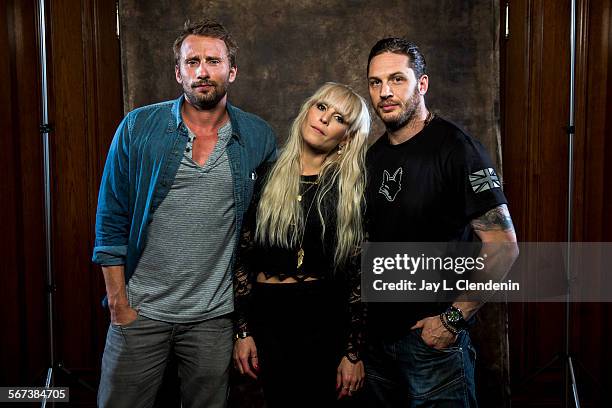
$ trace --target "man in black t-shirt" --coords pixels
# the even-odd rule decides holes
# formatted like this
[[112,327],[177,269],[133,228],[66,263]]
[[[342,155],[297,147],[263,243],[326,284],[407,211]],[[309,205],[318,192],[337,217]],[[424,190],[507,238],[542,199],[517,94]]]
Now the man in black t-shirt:
[[[429,85],[424,58],[415,45],[401,38],[388,38],[380,41],[372,48],[368,61],[369,92],[374,109],[385,125],[386,131],[369,149],[366,162],[368,173],[367,202],[368,233],[370,242],[452,242],[479,239],[484,243],[510,242],[498,256],[510,265],[518,253],[515,233],[499,178],[482,145],[453,124],[427,110],[424,98]],[[369,352],[365,358],[370,406],[399,407],[475,407],[474,362],[475,356],[467,331],[466,321],[472,317],[481,304],[473,301],[456,301],[451,304],[427,303],[370,303],[369,308]]]

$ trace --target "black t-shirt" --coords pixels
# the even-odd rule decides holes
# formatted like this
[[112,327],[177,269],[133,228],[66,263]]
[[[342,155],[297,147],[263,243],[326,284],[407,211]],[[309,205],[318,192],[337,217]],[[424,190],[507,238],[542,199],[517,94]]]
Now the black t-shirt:
[[[508,203],[501,189],[501,183],[483,146],[452,123],[436,116],[423,130],[409,140],[398,145],[391,145],[386,133],[368,150],[366,162],[368,173],[367,204],[367,228],[369,242],[433,242],[468,241],[474,239],[470,221],[496,206]],[[402,336],[419,319],[441,313],[447,305],[431,303],[372,303],[370,307],[369,318],[373,331],[393,336]]]

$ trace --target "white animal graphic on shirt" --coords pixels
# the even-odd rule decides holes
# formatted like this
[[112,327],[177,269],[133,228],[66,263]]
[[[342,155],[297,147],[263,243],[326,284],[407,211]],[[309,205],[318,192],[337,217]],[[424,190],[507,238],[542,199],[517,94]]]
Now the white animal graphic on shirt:
[[389,202],[393,202],[401,188],[401,180],[403,172],[402,168],[400,166],[394,173],[392,177],[387,170],[383,170],[383,179],[382,184],[379,189],[379,193],[383,194]]

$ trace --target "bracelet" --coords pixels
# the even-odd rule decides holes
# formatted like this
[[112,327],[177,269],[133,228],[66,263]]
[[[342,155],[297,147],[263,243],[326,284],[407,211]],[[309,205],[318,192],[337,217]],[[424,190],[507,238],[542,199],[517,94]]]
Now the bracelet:
[[235,340],[242,339],[244,339],[251,336],[251,333],[247,331],[242,331],[235,334]]
[[358,352],[354,351],[348,351],[345,353],[345,357],[353,364],[355,364],[362,360],[361,359]]
[[445,328],[447,330],[454,335],[456,335],[460,332],[458,330],[454,328],[446,321],[446,317],[444,313],[443,313],[439,315],[440,320],[442,324]]

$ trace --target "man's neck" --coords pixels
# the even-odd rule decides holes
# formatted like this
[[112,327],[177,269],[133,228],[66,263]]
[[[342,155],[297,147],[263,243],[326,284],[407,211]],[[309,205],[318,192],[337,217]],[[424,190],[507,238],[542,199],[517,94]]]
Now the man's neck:
[[423,130],[426,124],[427,119],[430,113],[424,105],[407,124],[400,128],[395,130],[391,130],[387,129],[389,140],[392,145],[396,145],[405,142],[413,137]]
[[189,124],[192,127],[203,129],[216,129],[220,127],[228,120],[229,116],[226,108],[227,108],[226,95],[216,106],[210,109],[201,109],[190,103],[185,99],[181,109],[181,113],[183,120]]

